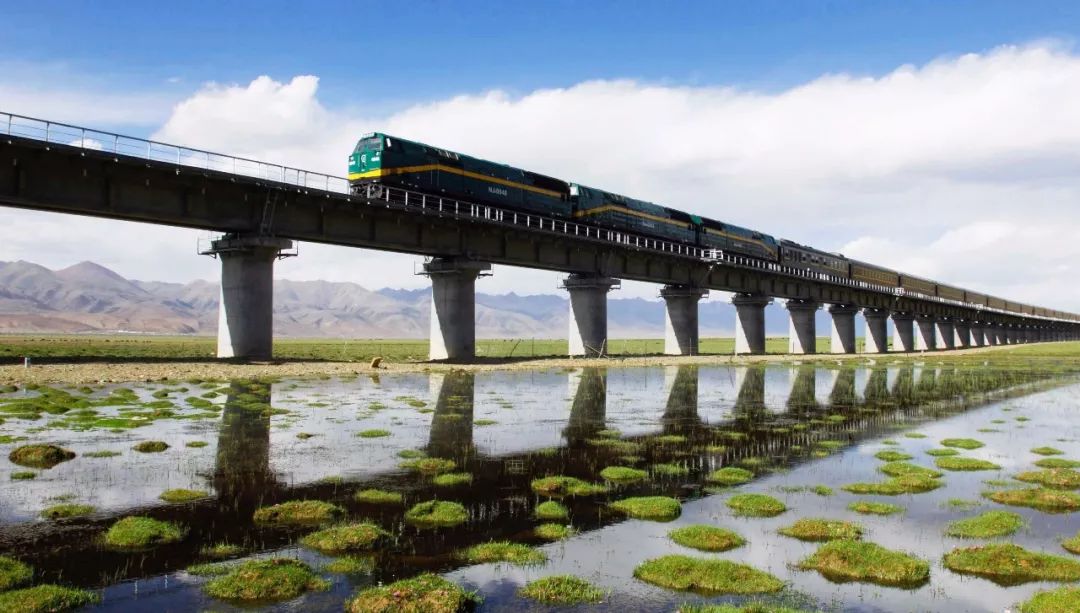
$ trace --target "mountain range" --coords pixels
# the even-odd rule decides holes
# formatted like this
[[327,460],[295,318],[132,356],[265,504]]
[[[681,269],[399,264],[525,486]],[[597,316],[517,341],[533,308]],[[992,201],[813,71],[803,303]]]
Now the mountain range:
[[[57,271],[26,261],[0,262],[0,333],[139,333],[208,335],[216,333],[219,295],[219,283],[201,280],[185,283],[130,280],[99,264],[87,261]],[[274,331],[276,336],[293,337],[388,338],[425,338],[429,332],[430,288],[370,290],[352,282],[276,280],[274,290]],[[568,298],[564,295],[476,294],[477,336],[483,338],[566,338],[568,323]],[[608,299],[609,333],[614,338],[655,338],[663,336],[664,306],[660,299],[618,298],[616,292]],[[732,336],[735,309],[718,295],[716,299],[702,301],[700,310],[701,336]],[[782,309],[772,308],[766,321],[770,334],[786,334],[787,326]]]

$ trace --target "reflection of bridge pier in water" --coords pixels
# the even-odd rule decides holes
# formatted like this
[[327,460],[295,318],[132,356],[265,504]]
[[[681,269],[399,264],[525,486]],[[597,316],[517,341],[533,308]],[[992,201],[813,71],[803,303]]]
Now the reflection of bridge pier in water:
[[569,382],[573,397],[569,418],[563,434],[570,446],[582,444],[585,440],[596,437],[597,433],[606,428],[606,401],[607,371],[599,368],[584,368],[579,372],[571,372]]
[[745,426],[763,421],[767,416],[767,411],[765,403],[765,367],[761,365],[753,365],[749,366],[736,368],[736,382],[738,386],[738,391],[732,413],[736,422]]
[[854,369],[841,367],[835,374],[835,378],[829,396],[829,410],[840,411],[850,410],[858,404],[858,399],[856,391],[856,374]]
[[455,460],[459,466],[466,464],[475,454],[473,435],[475,375],[469,371],[452,370],[444,374],[431,374],[433,385],[438,385],[438,392],[430,427],[429,440],[426,451],[430,456]]
[[871,369],[863,395],[865,405],[871,407],[882,407],[891,404],[892,400],[889,393],[888,378],[888,370],[882,366]]
[[812,414],[817,411],[819,407],[816,398],[817,379],[816,375],[817,371],[815,366],[811,364],[803,364],[793,368],[794,375],[788,397],[785,404],[787,412],[795,416]]
[[212,478],[221,510],[233,512],[245,522],[249,521],[252,513],[261,505],[264,498],[270,497],[282,487],[270,468],[270,422],[271,390],[269,383],[234,383],[230,384],[223,410],[218,437],[216,461]]
[[664,413],[661,418],[664,434],[685,434],[698,430],[703,426],[698,411],[699,407],[698,402],[699,368],[694,365],[684,365],[673,368],[665,368],[665,377],[670,379],[670,386]]

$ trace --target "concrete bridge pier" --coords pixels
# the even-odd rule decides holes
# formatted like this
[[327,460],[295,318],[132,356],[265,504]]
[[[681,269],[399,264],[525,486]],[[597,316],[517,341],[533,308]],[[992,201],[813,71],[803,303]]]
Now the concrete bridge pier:
[[979,347],[984,346],[985,343],[984,322],[972,321],[970,324],[970,345],[974,347]]
[[958,319],[954,321],[954,337],[953,346],[958,349],[963,348],[967,348],[972,345],[971,332],[971,323],[966,320]]
[[884,309],[877,309],[867,308],[863,310],[865,322],[865,338],[864,353],[888,353],[888,311]]
[[599,357],[608,354],[607,293],[619,284],[619,280],[604,276],[572,274],[564,280],[562,286],[570,293],[569,342],[569,356]]
[[280,257],[285,257],[282,252],[291,248],[292,240],[263,236],[227,235],[221,239],[213,241],[210,248],[201,254],[219,258],[222,264],[217,347],[217,358],[236,358],[248,360],[269,360],[272,356],[273,334],[273,263]]
[[936,320],[931,316],[921,315],[916,318],[917,335],[915,339],[915,351],[932,351],[937,348],[936,337]]
[[830,353],[837,354],[851,354],[856,352],[855,315],[859,310],[857,306],[834,304],[828,308],[831,318]]
[[820,308],[820,304],[813,300],[788,300],[786,304],[790,317],[789,354],[816,354],[816,311]]
[[490,274],[491,264],[462,259],[437,257],[424,264],[422,274],[428,276],[432,283],[429,360],[472,360],[475,356],[475,282],[478,276]]
[[910,313],[900,312],[895,312],[891,315],[894,325],[894,329],[893,350],[907,353],[915,351],[914,319],[914,315]]
[[753,354],[760,355],[765,353],[766,336],[765,327],[765,307],[772,302],[772,298],[763,295],[745,294],[734,294],[731,300],[736,309],[735,344],[735,354]]
[[954,349],[954,333],[954,321],[950,318],[942,317],[936,319],[935,323],[939,348],[946,350]]
[[990,331],[991,344],[995,346],[1005,344],[1005,332],[1002,324],[998,323],[993,325],[993,327]]
[[665,315],[665,339],[664,354],[669,355],[699,355],[699,301],[708,294],[708,290],[690,286],[670,285],[664,287],[660,293],[666,304]]

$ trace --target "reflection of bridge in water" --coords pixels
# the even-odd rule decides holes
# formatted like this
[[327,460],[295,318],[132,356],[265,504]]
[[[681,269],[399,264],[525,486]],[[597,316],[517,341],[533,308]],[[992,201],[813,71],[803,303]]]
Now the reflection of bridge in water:
[[[435,403],[426,449],[429,455],[451,459],[473,476],[473,485],[437,489],[429,479],[393,470],[360,482],[288,485],[274,475],[270,463],[271,418],[260,407],[270,407],[271,391],[267,384],[232,384],[219,429],[216,464],[209,479],[217,494],[214,499],[188,505],[169,505],[127,510],[187,525],[192,532],[184,542],[137,553],[102,551],[95,542],[114,517],[97,516],[81,520],[0,527],[0,543],[51,577],[86,586],[104,586],[123,579],[152,576],[200,562],[199,548],[207,543],[230,542],[258,551],[287,546],[300,535],[294,530],[255,527],[250,519],[257,507],[292,499],[323,499],[345,506],[350,517],[370,519],[394,530],[402,526],[402,507],[382,507],[353,502],[352,493],[372,486],[402,492],[408,504],[436,498],[460,501],[470,510],[471,521],[456,528],[420,532],[406,526],[394,550],[379,553],[378,579],[427,569],[444,570],[457,564],[450,554],[458,548],[497,538],[534,542],[532,510],[537,501],[529,486],[534,477],[559,474],[595,481],[601,468],[615,464],[679,463],[690,469],[687,477],[662,476],[618,489],[618,495],[684,495],[700,490],[708,471],[753,455],[770,468],[790,466],[824,453],[815,443],[825,440],[853,442],[1000,398],[1056,383],[1047,374],[906,366],[881,366],[859,371],[802,365],[786,368],[751,366],[736,368],[737,393],[728,407],[707,399],[703,408],[698,385],[705,367],[683,366],[666,370],[666,398],[656,432],[613,439],[608,427],[608,376],[605,370],[588,368],[568,373],[572,398],[560,448],[497,456],[478,453],[474,441],[475,374],[456,370],[431,378]],[[607,496],[566,500],[578,530],[589,530],[621,519],[606,510]],[[766,393],[767,375],[788,371],[790,386],[784,402],[770,401]],[[826,392],[818,386],[828,378],[833,379]],[[723,416],[710,423],[702,414]]]

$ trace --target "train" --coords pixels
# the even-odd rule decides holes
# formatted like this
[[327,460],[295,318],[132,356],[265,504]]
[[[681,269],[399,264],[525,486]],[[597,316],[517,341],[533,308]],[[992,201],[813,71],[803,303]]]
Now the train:
[[361,136],[348,159],[348,179],[352,193],[361,194],[370,184],[380,184],[509,210],[574,221],[741,256],[802,270],[828,278],[847,279],[864,286],[884,288],[897,294],[914,294],[1002,311],[1047,317],[1069,318],[1066,313],[1016,303],[921,278],[765,234],[761,232],[581,184],[377,132]]

